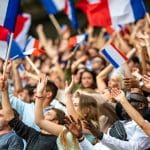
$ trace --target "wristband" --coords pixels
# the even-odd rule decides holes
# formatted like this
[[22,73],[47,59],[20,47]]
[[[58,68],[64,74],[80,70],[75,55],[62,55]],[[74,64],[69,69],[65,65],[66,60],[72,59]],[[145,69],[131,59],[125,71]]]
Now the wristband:
[[34,96],[38,99],[44,100],[43,99],[45,98],[42,96],[36,96],[38,95]]
[[78,138],[78,141],[81,142],[84,140],[84,136],[80,136],[82,137]]

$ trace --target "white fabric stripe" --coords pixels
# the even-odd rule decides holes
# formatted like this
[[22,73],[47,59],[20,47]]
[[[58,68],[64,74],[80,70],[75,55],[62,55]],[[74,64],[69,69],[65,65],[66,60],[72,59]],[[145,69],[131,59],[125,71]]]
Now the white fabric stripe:
[[19,46],[23,49],[24,48],[27,36],[27,32],[28,32],[31,25],[31,15],[26,13],[24,13],[23,16],[28,18],[28,20],[26,21],[22,30],[18,35],[15,40],[16,40]]
[[77,43],[79,43],[83,41],[84,41],[85,37],[85,34],[81,35],[78,35],[77,38]]
[[114,48],[110,45],[106,46],[105,48],[109,54],[110,54],[113,59],[119,66],[123,64],[125,61],[125,60]]
[[9,0],[0,0],[0,25],[2,25],[3,27],[4,24],[7,11],[7,7],[8,7]]
[[24,54],[27,55],[29,55],[33,53],[34,49],[34,46],[33,48],[35,41],[35,39],[33,37],[26,47]]
[[112,20],[112,24],[116,25],[117,24],[126,24],[130,22],[134,22],[135,18],[134,20],[134,16],[130,2],[130,0],[108,0],[109,9]]
[[65,6],[65,0],[52,0],[58,10],[63,10]]
[[5,59],[7,48],[7,42],[5,41],[0,41],[0,58]]
[[71,7],[69,1],[68,2],[68,13],[67,11],[69,19],[72,20],[72,16]]

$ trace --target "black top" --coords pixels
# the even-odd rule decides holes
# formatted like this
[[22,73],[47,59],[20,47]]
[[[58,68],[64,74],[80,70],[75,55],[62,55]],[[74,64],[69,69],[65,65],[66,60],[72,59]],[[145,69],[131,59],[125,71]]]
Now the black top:
[[18,135],[24,139],[25,139],[27,143],[26,150],[58,150],[56,142],[57,137],[53,135],[41,134],[43,133],[39,132],[32,128],[27,126],[28,125],[25,125],[22,121],[17,118],[13,118],[9,123],[10,127],[13,128],[17,135]]

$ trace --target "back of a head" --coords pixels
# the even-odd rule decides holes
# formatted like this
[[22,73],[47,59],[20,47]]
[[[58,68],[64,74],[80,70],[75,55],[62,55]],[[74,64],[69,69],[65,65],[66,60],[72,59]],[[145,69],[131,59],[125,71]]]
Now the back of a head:
[[58,89],[54,82],[53,82],[49,80],[48,81],[46,87],[46,91],[48,91],[52,92],[53,96],[52,94],[52,99],[54,99],[56,97]]
[[[81,115],[87,115],[86,116],[89,120],[90,119],[97,121],[98,121],[98,105],[96,100],[91,96],[84,94],[80,94],[79,96],[80,100],[79,101],[79,110],[81,113]],[[81,116],[83,117],[85,116],[83,116]]]
[[148,105],[148,100],[147,99],[143,94],[139,93],[129,93],[129,96],[128,94],[127,98],[130,103],[135,102],[139,103],[140,104],[144,104],[144,105],[147,109]]

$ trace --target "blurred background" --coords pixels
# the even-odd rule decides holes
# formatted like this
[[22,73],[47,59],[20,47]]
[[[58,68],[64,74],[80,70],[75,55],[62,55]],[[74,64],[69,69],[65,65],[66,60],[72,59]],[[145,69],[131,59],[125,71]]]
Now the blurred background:
[[[42,6],[40,2],[40,0],[22,0],[22,2],[21,6],[23,12],[26,12],[31,14],[32,16],[32,24],[30,29],[30,33],[29,34],[34,36],[37,37],[36,30],[36,26],[39,24],[43,24],[44,26],[44,30],[46,34],[46,36],[51,38],[54,39],[56,38],[57,34],[55,27],[54,27],[49,18],[48,15]],[[85,15],[78,9],[77,10],[77,17],[79,22],[79,26],[81,29],[87,26],[87,20]],[[63,12],[61,12],[56,15],[55,16],[61,26],[64,24],[66,24],[70,25],[70,23],[66,15],[65,16]],[[150,12],[150,0],[144,0],[145,3],[147,8],[148,12]],[[75,32],[72,28],[72,34],[76,33]],[[80,0],[74,0],[75,3]]]

